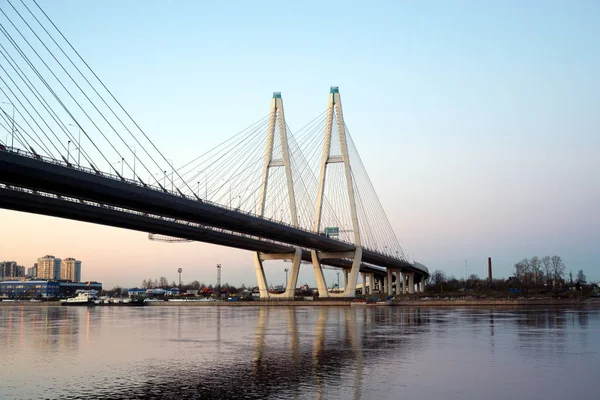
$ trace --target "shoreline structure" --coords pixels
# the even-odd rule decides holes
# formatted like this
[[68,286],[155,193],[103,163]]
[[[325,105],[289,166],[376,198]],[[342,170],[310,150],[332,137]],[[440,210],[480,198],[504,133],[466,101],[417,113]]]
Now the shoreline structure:
[[[155,307],[159,306],[166,307],[215,307],[264,307],[292,306],[296,307],[307,306],[319,306],[342,307],[356,306],[361,307],[385,306],[390,307],[438,307],[442,308],[467,307],[531,307],[544,306],[561,307],[584,306],[600,306],[600,298],[570,299],[547,299],[539,298],[537,299],[429,299],[425,300],[405,299],[397,299],[389,303],[382,302],[372,303],[367,303],[363,301],[343,300],[331,300],[323,301],[317,300],[309,301],[271,300],[239,301],[235,302],[227,301],[204,302],[198,301],[162,301],[148,302],[145,306]],[[60,306],[60,303],[51,301],[43,302],[15,301],[0,301],[0,307],[5,306]]]

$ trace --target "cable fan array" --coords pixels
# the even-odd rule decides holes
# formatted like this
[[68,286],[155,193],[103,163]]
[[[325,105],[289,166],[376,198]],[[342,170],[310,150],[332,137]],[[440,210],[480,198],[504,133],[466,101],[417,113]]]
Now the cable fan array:
[[[56,160],[75,168],[88,168],[99,174],[110,174],[118,178],[218,204],[230,209],[252,214],[310,231],[315,229],[315,208],[324,136],[328,119],[328,111],[324,111],[295,134],[277,118],[267,115],[228,140],[175,170],[166,157],[119,102],[35,0],[5,0],[0,5],[0,144],[5,147]],[[406,259],[382,207],[346,126],[342,124],[347,139],[348,153],[362,245],[366,248],[397,258]],[[318,232],[348,242],[355,242],[344,164],[331,162],[327,167],[323,206]],[[283,158],[283,148],[279,133],[283,130],[287,136],[297,218],[297,224],[292,218],[285,168],[277,167]],[[260,205],[267,134],[271,126],[269,121],[274,121],[272,166],[268,171],[267,188],[262,209]],[[336,115],[329,115],[333,119],[331,147],[328,155],[330,159],[342,159]],[[161,238],[170,242],[178,238]]]
[[35,0],[5,0],[0,5],[0,104],[0,142],[6,146],[62,161],[72,166],[91,168],[98,173],[106,170],[122,179],[132,179],[146,185],[153,185],[167,190],[167,180],[176,191],[172,182],[177,174],[162,177],[154,171],[172,170],[167,159],[119,102]]

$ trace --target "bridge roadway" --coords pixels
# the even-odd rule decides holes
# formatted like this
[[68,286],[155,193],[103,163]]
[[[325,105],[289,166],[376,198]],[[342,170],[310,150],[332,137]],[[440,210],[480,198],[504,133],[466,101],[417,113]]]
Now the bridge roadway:
[[[0,182],[7,185],[31,189],[34,193],[20,192],[4,188],[0,194],[0,205],[4,208],[108,225],[180,237],[249,250],[274,253],[291,250],[291,245],[307,249],[314,249],[325,252],[343,252],[355,250],[354,245],[291,226],[186,196],[180,193],[170,193],[164,187],[159,190],[144,183],[113,176],[0,145]],[[398,268],[427,277],[429,272],[405,261],[371,250],[363,249],[362,261],[379,267]],[[35,190],[94,203],[93,205],[45,196],[36,195]],[[276,242],[235,235],[233,231]],[[167,219],[202,225],[194,227]],[[122,209],[102,208],[101,203]],[[213,227],[232,232],[219,232],[209,227]],[[327,260],[326,264],[336,264],[335,260]],[[141,214],[136,215],[127,209]]]

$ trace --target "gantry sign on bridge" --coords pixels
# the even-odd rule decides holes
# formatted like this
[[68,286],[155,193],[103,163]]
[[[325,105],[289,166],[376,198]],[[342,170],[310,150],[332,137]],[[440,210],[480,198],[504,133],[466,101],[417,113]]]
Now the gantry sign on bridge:
[[339,90],[331,87],[327,110],[294,135],[286,125],[281,94],[275,93],[267,116],[214,149],[177,168],[160,150],[125,110],[38,5],[24,1],[18,7],[9,0],[0,7],[0,96],[4,97],[0,115],[0,207],[149,232],[155,239],[165,237],[207,242],[253,251],[255,268],[262,299],[271,297],[263,265],[266,260],[281,259],[292,261],[291,276],[283,297],[293,298],[301,261],[312,262],[320,296],[329,297],[323,271],[323,264],[344,269],[344,289],[340,296],[354,296],[360,272],[364,291],[368,274],[371,291],[377,286],[391,294],[393,271],[398,275],[396,290],[414,290],[415,276],[421,287],[428,273],[425,267],[407,262],[353,144],[344,121]]

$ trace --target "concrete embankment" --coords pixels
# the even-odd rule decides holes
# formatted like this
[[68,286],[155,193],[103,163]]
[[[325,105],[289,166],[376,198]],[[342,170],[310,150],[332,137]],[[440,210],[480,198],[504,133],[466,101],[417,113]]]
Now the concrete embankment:
[[339,301],[301,301],[279,300],[262,301],[258,300],[259,301],[240,301],[236,302],[226,301],[209,302],[197,301],[167,301],[147,302],[145,306],[215,306],[238,307],[277,306],[350,306],[351,302],[347,300]]
[[544,299],[539,299],[427,299],[420,300],[404,299],[394,300],[391,305],[395,306],[418,307],[522,307],[545,306],[575,306],[600,305],[600,299],[556,299],[550,298]]

